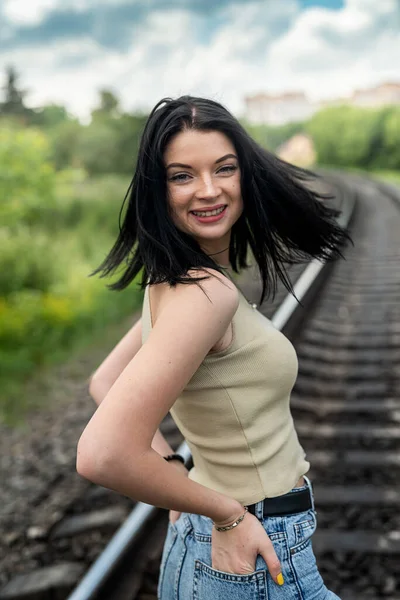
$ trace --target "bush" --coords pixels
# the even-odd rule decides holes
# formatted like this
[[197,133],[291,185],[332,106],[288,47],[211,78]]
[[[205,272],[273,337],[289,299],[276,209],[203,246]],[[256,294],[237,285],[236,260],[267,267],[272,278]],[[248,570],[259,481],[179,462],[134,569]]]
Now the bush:
[[42,214],[44,210],[49,210],[55,206],[54,186],[55,182],[55,171],[47,160],[49,153],[49,146],[47,138],[39,130],[20,130],[10,127],[6,127],[0,130],[0,191],[2,199],[0,206],[0,221],[1,227],[14,227],[23,223],[27,225],[35,225],[40,224]]
[[144,127],[145,117],[132,115],[122,115],[116,118],[106,115],[95,118],[87,127],[82,127],[76,150],[76,162],[85,168],[90,175],[119,174],[133,175],[141,133]]
[[26,406],[32,406],[32,398],[27,402],[22,393],[25,383],[47,366],[64,359],[85,340],[89,342],[97,332],[101,332],[108,323],[120,321],[137,309],[141,298],[140,290],[131,288],[118,293],[106,289],[106,281],[88,276],[101,262],[113,243],[118,230],[118,215],[129,181],[115,176],[102,177],[97,181],[87,180],[84,171],[71,169],[57,174],[47,160],[48,144],[45,136],[34,130],[14,130],[10,128],[1,132],[0,181],[1,191],[4,201],[0,209],[1,222],[0,233],[0,418],[14,420]]
[[295,135],[304,131],[304,123],[298,122],[289,123],[279,126],[274,126],[263,124],[256,125],[248,123],[245,120],[242,124],[251,136],[262,146],[273,152],[277,150],[280,145]]
[[59,244],[57,253],[55,252],[54,241],[48,234],[35,231],[28,227],[22,225],[13,230],[5,228],[0,228],[0,295],[5,297],[12,293],[25,289],[31,289],[39,291],[45,291],[49,290],[53,282],[57,278],[60,268],[60,262],[64,262],[66,257]]
[[375,163],[378,167],[389,169],[394,168],[400,170],[400,106],[396,106],[388,108],[385,114],[385,118],[383,124],[383,133],[382,137],[383,141],[383,147],[384,151],[381,156],[376,158]]
[[311,118],[306,127],[307,132],[312,136],[317,154],[319,164],[339,166],[344,168],[349,167],[371,168],[379,163],[380,157],[385,150],[384,125],[388,109],[368,109],[345,105],[338,107],[330,107],[319,112]]

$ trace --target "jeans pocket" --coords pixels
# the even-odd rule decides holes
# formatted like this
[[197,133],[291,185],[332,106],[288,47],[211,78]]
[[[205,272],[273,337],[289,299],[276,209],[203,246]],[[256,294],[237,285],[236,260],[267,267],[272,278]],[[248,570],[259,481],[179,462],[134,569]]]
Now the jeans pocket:
[[316,530],[317,526],[316,512],[312,509],[301,517],[293,524],[294,530],[294,545],[289,548],[289,559],[294,580],[299,591],[301,600],[305,600],[308,598],[321,598],[321,600],[328,600],[329,596],[329,592],[324,583],[317,566],[315,557],[312,546],[312,537]]
[[196,560],[193,582],[193,600],[225,600],[229,598],[229,600],[267,600],[266,570],[262,569],[246,575],[242,575],[220,571],[213,568],[199,560]]
[[294,543],[289,549],[290,554],[293,555],[304,550],[307,546],[311,544],[311,536],[315,533],[317,526],[316,512],[311,508],[301,519],[297,521],[293,524],[294,532]]

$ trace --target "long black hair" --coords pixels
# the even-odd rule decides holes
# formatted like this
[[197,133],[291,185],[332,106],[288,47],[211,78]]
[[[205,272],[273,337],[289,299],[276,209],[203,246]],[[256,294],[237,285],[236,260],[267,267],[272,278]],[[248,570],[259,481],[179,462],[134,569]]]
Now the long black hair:
[[[244,208],[242,214],[232,228],[229,249],[229,259],[232,269],[237,273],[248,266],[247,260],[249,247],[259,268],[262,284],[261,303],[266,295],[275,294],[278,276],[289,291],[293,291],[285,266],[316,258],[332,260],[342,255],[339,248],[346,240],[352,241],[347,230],[338,225],[335,218],[341,213],[322,201],[333,199],[329,194],[316,193],[301,183],[317,176],[312,172],[285,162],[256,143],[237,120],[225,107],[215,101],[186,95],[177,99],[165,98],[158,102],[149,115],[142,136],[134,175],[124,200],[119,217],[119,235],[113,247],[102,263],[90,276],[102,272],[101,277],[107,276],[124,263],[125,269],[119,280],[107,286],[111,290],[123,290],[142,269],[141,289],[150,284],[166,282],[173,286],[179,283],[195,283],[204,279],[187,276],[189,271],[211,268],[223,272],[220,266],[202,250],[198,242],[190,235],[179,230],[173,222],[168,205],[164,153],[169,142],[179,132],[192,129],[200,131],[218,131],[226,135],[233,144],[237,153],[241,174],[241,190]],[[128,198],[128,206],[121,225],[121,217],[124,205]]]

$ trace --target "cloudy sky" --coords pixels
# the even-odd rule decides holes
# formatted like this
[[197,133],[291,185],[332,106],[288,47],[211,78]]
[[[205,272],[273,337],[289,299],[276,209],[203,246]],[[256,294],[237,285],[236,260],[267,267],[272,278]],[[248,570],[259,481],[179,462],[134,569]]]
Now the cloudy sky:
[[20,74],[23,87],[29,90],[28,103],[33,106],[51,102],[62,103],[73,113],[85,119],[97,100],[98,90],[102,87],[113,89],[121,99],[124,108],[149,110],[161,97],[189,93],[211,97],[223,103],[240,116],[244,111],[244,96],[262,92],[303,91],[313,100],[349,95],[356,88],[364,88],[386,81],[400,82],[400,0],[0,0],[0,70],[2,79],[6,65],[13,64]]

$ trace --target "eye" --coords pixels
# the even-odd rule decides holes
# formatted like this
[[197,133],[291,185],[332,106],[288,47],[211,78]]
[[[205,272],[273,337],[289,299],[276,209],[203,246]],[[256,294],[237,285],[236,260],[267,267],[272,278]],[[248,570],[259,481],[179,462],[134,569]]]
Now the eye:
[[182,181],[186,181],[186,178],[189,177],[188,174],[183,173],[179,173],[175,175],[169,178],[171,179],[168,180],[173,181],[178,181],[178,182]]
[[225,166],[221,168],[218,172],[219,173],[228,173],[226,174],[232,173],[237,170],[237,166],[235,165],[225,165]]

